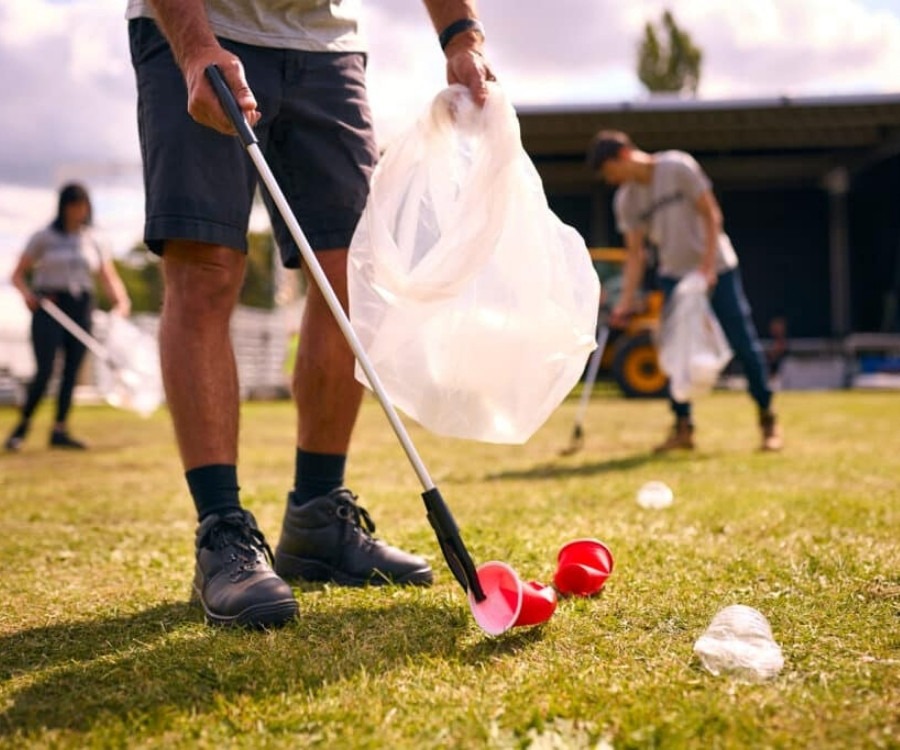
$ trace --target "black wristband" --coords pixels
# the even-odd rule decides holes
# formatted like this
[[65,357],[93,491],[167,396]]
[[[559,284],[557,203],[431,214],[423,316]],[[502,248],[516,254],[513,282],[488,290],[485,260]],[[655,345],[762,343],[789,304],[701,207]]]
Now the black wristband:
[[445,50],[448,45],[453,38],[460,33],[468,31],[477,31],[483,38],[485,37],[484,28],[480,21],[470,18],[465,18],[456,21],[448,25],[439,35],[439,42],[442,50]]

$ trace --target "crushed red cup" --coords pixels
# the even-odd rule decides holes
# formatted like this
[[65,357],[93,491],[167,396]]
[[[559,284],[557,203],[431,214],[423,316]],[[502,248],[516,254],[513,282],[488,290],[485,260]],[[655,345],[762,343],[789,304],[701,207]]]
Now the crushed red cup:
[[483,601],[477,602],[470,591],[469,598],[470,607],[479,626],[489,635],[499,635],[514,627],[519,627],[539,625],[548,621],[555,611],[557,604],[557,594],[553,587],[544,585],[534,581],[524,582],[510,566],[497,560],[482,564],[477,569],[478,578],[485,596]]
[[610,550],[604,543],[596,539],[587,538],[575,540],[564,545],[558,554],[557,568],[553,581],[554,586],[561,596],[571,595],[585,597],[593,596],[601,591],[613,569],[614,563]]

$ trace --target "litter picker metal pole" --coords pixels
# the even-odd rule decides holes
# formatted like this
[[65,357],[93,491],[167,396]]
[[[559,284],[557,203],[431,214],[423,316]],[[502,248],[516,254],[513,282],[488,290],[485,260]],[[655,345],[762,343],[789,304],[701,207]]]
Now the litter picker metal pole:
[[40,305],[51,317],[88,349],[112,368],[118,368],[118,364],[114,360],[108,350],[103,345],[80,326],[53,302],[46,298],[40,298]]
[[386,392],[327,277],[262,153],[255,135],[240,109],[230,89],[216,66],[207,67],[205,73],[279,212],[283,218],[301,253],[302,258],[361,367],[424,489],[422,496],[427,511],[427,515],[449,567],[460,585],[479,602],[486,598],[480,584],[475,566],[462,540],[454,518],[430,476]]
[[597,337],[597,345],[588,361],[588,365],[572,432],[569,445],[561,451],[561,455],[571,455],[578,451],[583,445],[584,438],[583,423],[586,411],[597,376],[602,358],[609,335],[609,325],[602,325]]

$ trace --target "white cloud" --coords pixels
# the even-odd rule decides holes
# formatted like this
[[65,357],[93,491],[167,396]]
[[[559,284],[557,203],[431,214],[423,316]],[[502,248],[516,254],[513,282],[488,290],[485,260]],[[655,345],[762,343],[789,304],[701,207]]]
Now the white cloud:
[[884,92],[897,90],[900,79],[900,11],[869,10],[858,0],[792,0],[788,2],[757,0],[753,3],[731,3],[720,0],[694,0],[679,11],[678,21],[690,31],[695,41],[704,51],[702,95],[709,97],[794,95],[863,92]]
[[[122,252],[140,236],[141,210],[134,81],[129,56],[122,0],[0,0],[0,184],[40,186],[52,206],[57,185],[65,178],[79,177],[93,188],[99,224],[107,224],[121,238],[116,247]],[[676,18],[705,52],[700,95],[711,98],[866,92],[897,90],[900,83],[900,0],[684,0],[675,7]],[[516,104],[549,104],[621,101],[643,96],[635,74],[637,48],[645,21],[659,19],[668,0],[482,0],[480,7],[488,38],[488,52],[500,81]],[[413,122],[444,83],[443,60],[425,8],[415,0],[367,0],[365,6],[371,34],[370,96],[379,134],[385,139]],[[17,252],[28,233],[50,218],[44,211],[29,211],[18,196],[11,204],[8,191],[0,191],[0,255]]]
[[26,3],[9,0],[0,0],[0,28],[4,29],[0,46],[0,91],[4,104],[0,118],[3,136],[0,163],[4,178],[38,185],[54,179],[54,170],[69,161],[135,161],[139,160],[134,110],[134,85],[128,57],[123,6],[117,2],[75,2],[64,4],[35,0]]

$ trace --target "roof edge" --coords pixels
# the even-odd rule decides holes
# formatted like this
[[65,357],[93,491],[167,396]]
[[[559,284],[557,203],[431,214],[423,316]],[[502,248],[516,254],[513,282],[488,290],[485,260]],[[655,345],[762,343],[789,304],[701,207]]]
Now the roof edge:
[[789,96],[725,99],[700,99],[684,97],[677,95],[660,95],[649,98],[615,102],[526,104],[515,104],[516,112],[521,115],[598,113],[603,112],[666,112],[731,110],[740,109],[807,108],[841,106],[869,106],[900,105],[900,93],[843,94],[820,96]]

